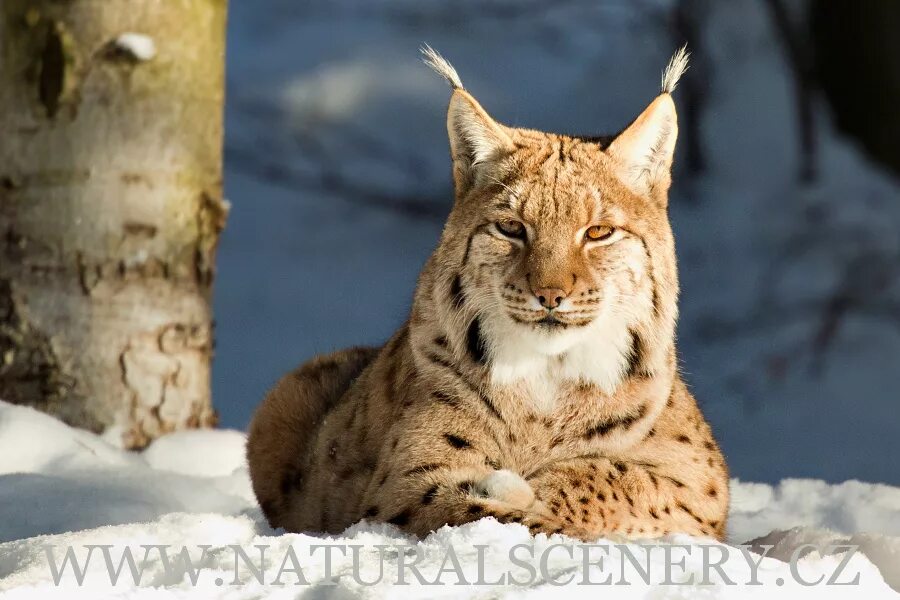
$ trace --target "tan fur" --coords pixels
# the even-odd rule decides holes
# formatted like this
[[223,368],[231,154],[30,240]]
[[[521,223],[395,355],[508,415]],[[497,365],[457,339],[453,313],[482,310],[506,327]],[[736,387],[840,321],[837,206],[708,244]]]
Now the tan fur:
[[[674,340],[678,290],[674,245],[666,210],[672,153],[677,132],[674,105],[665,93],[615,140],[579,138],[505,127],[495,122],[459,84],[447,113],[457,197],[439,244],[420,275],[410,319],[381,349],[353,349],[316,359],[284,378],[266,398],[251,424],[247,450],[255,492],[270,523],[294,531],[339,532],[362,518],[390,522],[420,536],[447,524],[460,524],[486,516],[527,525],[534,532],[563,532],[586,540],[608,535],[639,537],[679,532],[723,538],[728,504],[728,478],[725,463],[708,425],[678,373]],[[598,242],[584,237],[592,224],[615,227],[612,237]],[[560,304],[550,312],[538,299],[548,289],[560,294]],[[524,224],[524,240],[502,233],[512,220]]]

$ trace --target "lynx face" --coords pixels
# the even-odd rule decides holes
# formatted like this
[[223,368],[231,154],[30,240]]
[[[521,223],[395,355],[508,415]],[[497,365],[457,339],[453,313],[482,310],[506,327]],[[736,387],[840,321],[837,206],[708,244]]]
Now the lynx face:
[[447,114],[456,198],[439,250],[446,279],[459,289],[484,341],[494,382],[509,383],[524,379],[565,380],[594,384],[611,393],[621,381],[638,351],[636,339],[651,347],[671,335],[677,310],[677,278],[674,249],[666,208],[672,158],[677,132],[677,118],[669,92],[684,65],[670,66],[662,92],[630,126],[613,138],[575,137],[507,127],[495,122],[444,65],[431,61],[455,88]]
[[664,213],[662,208],[631,193],[609,173],[612,166],[598,142],[542,135],[513,154],[501,167],[511,175],[503,185],[494,185],[463,203],[459,210],[481,214],[474,227],[468,263],[471,295],[487,331],[503,332],[505,339],[546,355],[558,355],[589,339],[622,333],[652,310],[652,286],[647,275],[650,268],[640,213]]

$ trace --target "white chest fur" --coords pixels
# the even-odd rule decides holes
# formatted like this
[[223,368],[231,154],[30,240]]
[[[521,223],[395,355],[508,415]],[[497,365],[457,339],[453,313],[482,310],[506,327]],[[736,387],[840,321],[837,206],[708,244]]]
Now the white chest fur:
[[533,406],[537,412],[550,413],[557,405],[561,387],[566,383],[580,382],[592,384],[611,394],[620,383],[629,362],[631,347],[631,336],[624,320],[613,317],[596,319],[590,326],[559,331],[529,330],[514,322],[498,319],[484,325],[484,332],[489,348],[492,382],[499,385],[514,386]]

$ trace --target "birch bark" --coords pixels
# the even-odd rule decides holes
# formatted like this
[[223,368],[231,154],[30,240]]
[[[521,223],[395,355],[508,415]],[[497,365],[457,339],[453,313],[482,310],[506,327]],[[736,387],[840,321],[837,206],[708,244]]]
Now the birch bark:
[[3,0],[0,4],[0,399],[44,410],[73,425],[108,434],[128,448],[142,447],[159,435],[174,429],[211,426],[217,420],[210,401],[210,361],[212,350],[211,294],[216,244],[228,210],[221,193],[226,0]]

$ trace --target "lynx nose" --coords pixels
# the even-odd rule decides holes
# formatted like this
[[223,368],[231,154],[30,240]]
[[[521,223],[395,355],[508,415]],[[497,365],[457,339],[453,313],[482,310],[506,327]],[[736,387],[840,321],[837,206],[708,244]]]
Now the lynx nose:
[[554,309],[558,307],[567,294],[564,290],[556,288],[540,288],[533,291],[533,292],[542,306],[548,309]]

